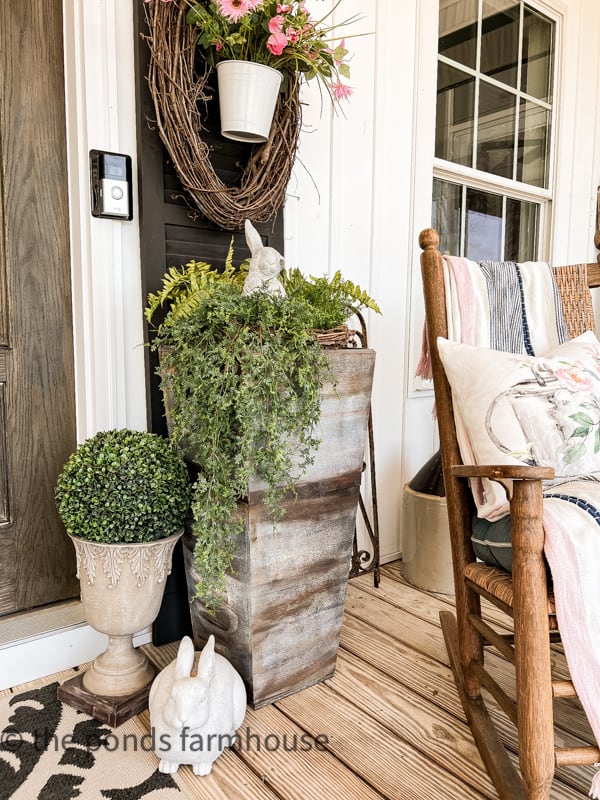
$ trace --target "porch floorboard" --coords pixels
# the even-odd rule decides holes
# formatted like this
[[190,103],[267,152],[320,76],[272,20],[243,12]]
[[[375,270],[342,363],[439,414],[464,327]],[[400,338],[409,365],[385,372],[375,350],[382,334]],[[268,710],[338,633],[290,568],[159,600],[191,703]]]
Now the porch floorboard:
[[[374,590],[370,574],[350,581],[337,668],[331,679],[256,711],[249,708],[244,725],[262,744],[227,751],[217,761],[210,776],[195,777],[189,766],[180,767],[177,778],[184,797],[202,800],[228,800],[233,797],[254,800],[426,800],[436,796],[454,800],[497,799],[474,744],[454,686],[438,618],[439,610],[451,607],[452,597],[420,591],[404,580],[400,561],[383,567],[380,587]],[[590,741],[591,731],[577,703],[564,699],[557,704],[557,731],[562,743],[575,744]],[[558,770],[551,797],[556,800],[585,800],[594,769],[582,767]],[[160,647],[142,646],[159,668],[175,658],[177,643]],[[514,692],[514,680],[506,663],[496,658],[497,680]],[[563,654],[557,646],[552,658],[558,675],[566,670]],[[515,731],[507,721],[502,726],[503,737],[514,751]],[[141,732],[150,730],[147,710],[135,718]],[[320,738],[321,748],[304,749],[307,735]],[[267,750],[265,743],[280,743],[279,750]],[[497,617],[494,608],[489,607],[490,619]],[[60,673],[60,681],[75,673]]]

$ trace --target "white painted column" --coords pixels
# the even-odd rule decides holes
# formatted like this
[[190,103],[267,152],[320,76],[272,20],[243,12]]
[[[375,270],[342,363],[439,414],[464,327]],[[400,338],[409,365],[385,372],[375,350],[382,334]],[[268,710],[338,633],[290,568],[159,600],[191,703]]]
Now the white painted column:
[[[77,429],[79,441],[102,429],[127,427],[145,429],[146,419],[139,233],[137,218],[136,155],[136,123],[132,3],[121,0],[64,0],[64,18],[68,152],[76,387]],[[89,152],[93,148],[131,155],[133,160],[134,221],[125,221],[93,218],[90,213]]]

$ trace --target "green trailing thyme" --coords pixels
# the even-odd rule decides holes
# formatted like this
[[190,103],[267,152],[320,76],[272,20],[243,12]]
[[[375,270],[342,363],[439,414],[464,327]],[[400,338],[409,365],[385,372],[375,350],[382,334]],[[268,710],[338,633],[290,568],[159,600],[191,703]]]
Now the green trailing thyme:
[[199,470],[193,492],[192,507],[195,542],[195,565],[201,578],[196,595],[209,609],[217,606],[225,591],[225,574],[231,565],[237,536],[242,532],[242,521],[237,514],[237,501],[247,495],[249,481],[256,475],[266,483],[265,503],[275,524],[281,517],[281,500],[312,462],[319,441],[316,433],[320,415],[321,389],[329,374],[327,357],[305,324],[309,311],[305,300],[296,297],[276,298],[261,291],[244,297],[236,286],[226,282],[212,286],[211,292],[199,298],[190,313],[172,320],[160,332],[155,345],[163,345],[160,370],[164,389],[172,399],[172,438],[185,449]]
[[[243,524],[237,503],[247,495],[249,482],[256,476],[266,484],[265,503],[275,526],[283,514],[282,500],[313,460],[319,441],[317,436],[323,384],[331,378],[328,360],[314,333],[343,325],[354,312],[366,307],[380,313],[377,303],[364,291],[337,272],[333,277],[307,278],[296,268],[279,276],[286,290],[286,298],[259,292],[246,296],[241,294],[249,263],[234,267],[231,244],[223,273],[203,262],[192,261],[180,269],[172,268],[164,275],[162,289],[149,295],[145,316],[148,322],[156,325],[153,346],[161,351],[160,373],[164,397],[170,398],[173,439],[198,470],[192,498],[193,531],[195,536],[194,562],[200,577],[195,596],[210,609],[216,609],[225,598],[225,575],[230,570]],[[162,322],[155,323],[162,308],[168,310]]]

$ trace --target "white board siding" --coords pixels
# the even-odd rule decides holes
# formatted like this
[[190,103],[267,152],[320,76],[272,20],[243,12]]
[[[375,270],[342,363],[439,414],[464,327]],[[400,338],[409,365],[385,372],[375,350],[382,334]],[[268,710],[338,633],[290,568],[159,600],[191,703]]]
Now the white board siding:
[[369,343],[377,352],[373,406],[378,494],[383,557],[393,557],[401,551],[399,537],[402,479],[402,427],[406,391],[405,382],[408,259],[409,249],[411,157],[412,147],[411,115],[413,86],[414,62],[414,8],[402,9],[402,47],[398,47],[398,29],[390,21],[398,22],[398,6],[391,0],[367,4],[354,0],[344,0],[337,12],[338,19],[345,19],[356,13],[364,18],[351,29],[367,35],[345,40],[352,54],[350,83],[355,91],[349,101],[343,104],[344,116],[332,114],[326,102],[321,105],[317,86],[308,85],[304,96],[311,103],[304,107],[307,130],[302,132],[299,158],[290,187],[290,197],[286,206],[286,261],[309,274],[333,273],[337,270],[372,293],[382,309],[383,316],[368,314]]

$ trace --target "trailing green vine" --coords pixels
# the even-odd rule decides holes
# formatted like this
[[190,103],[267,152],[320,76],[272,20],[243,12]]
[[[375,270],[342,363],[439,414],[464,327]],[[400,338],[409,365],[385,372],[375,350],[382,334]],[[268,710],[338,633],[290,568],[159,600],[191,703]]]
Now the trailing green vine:
[[255,475],[266,481],[265,503],[274,522],[281,518],[281,499],[311,462],[319,442],[315,431],[320,417],[320,393],[328,373],[326,356],[306,326],[308,310],[304,300],[289,298],[275,298],[262,292],[244,297],[236,286],[226,282],[213,284],[210,292],[199,298],[187,316],[178,316],[163,328],[156,343],[166,346],[161,353],[162,388],[172,399],[172,438],[185,449],[199,469],[192,502],[195,538],[195,565],[201,577],[196,596],[209,608],[217,606],[225,590],[225,575],[231,564],[237,537],[242,530],[242,522],[236,514],[237,501],[247,494],[249,480]]
[[244,296],[241,291],[248,267],[234,268],[231,246],[223,273],[203,262],[192,261],[181,269],[170,268],[159,292],[149,295],[145,316],[150,323],[161,306],[169,309],[165,319],[157,326],[153,347],[160,349],[160,373],[164,397],[169,398],[172,438],[198,469],[192,501],[195,565],[199,578],[195,596],[210,610],[219,607],[225,596],[225,576],[231,565],[243,524],[237,503],[247,495],[249,482],[257,476],[266,484],[264,500],[274,525],[283,516],[282,500],[312,462],[319,443],[317,435],[323,385],[330,378],[329,361],[314,332],[344,324],[352,313],[365,306],[379,312],[376,303],[362,290],[337,273],[331,278],[305,278],[298,269],[281,275],[287,296],[274,296],[263,291]]

